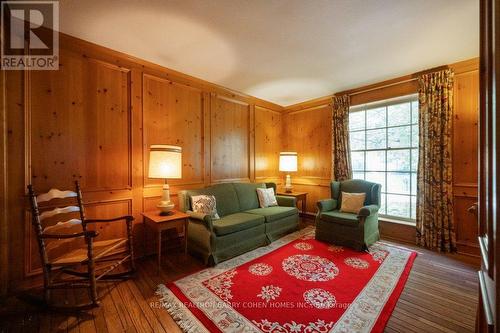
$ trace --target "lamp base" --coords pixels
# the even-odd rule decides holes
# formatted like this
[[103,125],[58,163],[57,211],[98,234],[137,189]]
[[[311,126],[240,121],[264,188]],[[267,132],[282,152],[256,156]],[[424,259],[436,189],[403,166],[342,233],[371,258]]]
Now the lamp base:
[[286,193],[291,193],[293,186],[292,188],[291,178],[289,174],[287,174],[286,177],[285,184],[284,188]]
[[158,214],[161,216],[167,216],[174,215],[174,213],[175,212],[171,211],[166,212],[162,211]]
[[160,215],[169,215],[169,213],[174,213],[172,212],[171,212],[175,206],[173,202],[171,201],[170,200],[169,186],[166,182],[163,186],[162,200],[158,203],[156,207],[161,211]]

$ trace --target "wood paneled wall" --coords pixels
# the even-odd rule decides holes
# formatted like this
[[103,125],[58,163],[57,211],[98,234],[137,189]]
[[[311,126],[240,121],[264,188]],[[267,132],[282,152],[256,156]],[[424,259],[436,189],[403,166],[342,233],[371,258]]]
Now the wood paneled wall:
[[[478,255],[477,234],[477,221],[467,210],[477,199],[478,150],[477,133],[479,90],[478,58],[448,65],[455,71],[454,100],[454,139],[453,143],[454,193],[454,210],[458,249],[460,253]],[[292,181],[295,189],[309,192],[307,209],[310,214],[316,213],[316,201],[330,196],[329,182],[331,171],[331,95],[286,107],[283,116],[283,130],[286,140],[283,146],[288,150],[297,150],[299,158],[299,171],[292,175]],[[419,89],[414,73],[403,77],[356,89],[347,92],[351,97],[351,106],[414,93]],[[414,227],[401,224],[382,223],[381,231],[385,237],[407,241],[414,239],[415,234]]]
[[479,256],[478,233],[477,220],[473,213],[468,212],[468,208],[478,201],[478,132],[479,110],[479,66],[478,61],[456,63],[450,66],[455,71],[454,86],[453,159],[453,180],[454,214],[458,252]]
[[[6,127],[2,129],[3,144],[6,154],[2,159],[5,170],[1,173],[9,182],[1,184],[7,189],[2,201],[7,207],[2,225],[7,241],[2,243],[2,250],[8,250],[8,257],[2,256],[2,287],[8,285],[10,291],[31,285],[40,271],[39,256],[32,230],[26,197],[26,185],[32,182],[39,193],[54,187],[61,188],[73,187],[73,180],[79,180],[83,188],[88,217],[105,217],[130,214],[136,218],[135,229],[137,251],[141,254],[144,237],[140,212],[154,208],[161,195],[162,180],[148,178],[149,145],[154,144],[174,144],[183,147],[183,179],[170,181],[173,200],[177,202],[177,192],[182,189],[203,187],[213,183],[231,181],[256,181],[277,180],[279,176],[277,165],[278,155],[281,148],[282,128],[281,107],[81,40],[60,34],[60,71],[15,71],[1,72],[8,85],[2,85],[2,117],[6,119]],[[125,230],[115,223],[101,226],[100,237],[112,237],[123,234]]]
[[[32,182],[40,193],[54,187],[66,188],[72,186],[72,181],[79,180],[83,186],[85,203],[90,217],[132,214],[136,219],[135,231],[139,253],[144,239],[140,213],[154,208],[161,194],[162,181],[147,177],[150,144],[175,144],[183,147],[183,179],[170,181],[173,201],[177,201],[177,194],[180,189],[197,188],[220,182],[233,181],[282,182],[283,174],[278,172],[278,154],[284,150],[298,151],[299,171],[291,176],[296,190],[309,192],[307,210],[313,214],[316,210],[316,201],[329,196],[329,182],[331,178],[331,113],[330,96],[285,108],[94,44],[60,34],[60,71],[2,71],[1,89],[2,117],[2,152],[1,185],[4,190],[2,199],[0,265],[2,269],[0,276],[2,292],[30,286],[39,271],[38,252],[34,241],[26,197],[26,185]],[[452,65],[456,72],[454,160],[455,211],[457,226],[457,236],[461,251],[469,253],[476,251],[475,221],[463,211],[477,198],[477,168],[476,151],[478,77],[476,60]],[[401,80],[391,80],[390,84],[358,91],[352,97],[353,104],[402,95],[416,91],[415,81],[408,76]],[[110,224],[101,226],[100,233],[106,238],[125,233],[122,227]],[[391,224],[383,228],[394,239],[401,232],[405,241],[411,239],[411,226],[399,231]]]
[[298,171],[291,174],[294,190],[308,192],[307,203],[307,211],[311,213],[316,213],[316,202],[321,199],[328,197],[330,192],[329,184],[332,172],[332,156],[331,151],[332,147],[331,132],[331,108],[329,103],[295,111],[291,111],[283,115],[283,129],[285,141],[284,144],[284,150],[289,151],[297,151],[298,157]]

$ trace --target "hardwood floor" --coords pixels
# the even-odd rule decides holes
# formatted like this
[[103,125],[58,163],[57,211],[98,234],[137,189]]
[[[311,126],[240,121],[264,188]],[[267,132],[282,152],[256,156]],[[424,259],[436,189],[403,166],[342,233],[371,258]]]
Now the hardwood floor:
[[[128,332],[165,332],[172,333],[181,332],[173,320],[164,309],[160,307],[155,291],[157,285],[173,280],[202,268],[202,264],[195,259],[180,252],[180,243],[178,248],[169,250],[165,257],[162,270],[158,276],[155,256],[149,257],[138,261],[138,274],[135,279],[119,283],[101,284],[99,292],[103,295],[100,307],[89,311],[78,313],[67,313],[45,310],[27,303],[17,298],[8,299],[6,304],[0,305],[0,332]],[[459,256],[453,255],[446,256],[405,244],[403,246],[415,249],[419,254],[416,259],[408,281],[386,328],[386,332],[473,332],[477,305],[477,267],[462,260]],[[85,296],[71,291],[55,295],[59,299],[73,302]]]

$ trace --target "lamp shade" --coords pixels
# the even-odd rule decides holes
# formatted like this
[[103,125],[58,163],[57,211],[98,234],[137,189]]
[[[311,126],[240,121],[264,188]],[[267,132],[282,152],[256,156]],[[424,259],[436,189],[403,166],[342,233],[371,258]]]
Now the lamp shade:
[[292,172],[297,171],[297,152],[280,152],[279,169],[279,171]]
[[182,148],[178,146],[166,145],[150,145],[149,172],[148,174],[149,178],[178,179],[182,178]]

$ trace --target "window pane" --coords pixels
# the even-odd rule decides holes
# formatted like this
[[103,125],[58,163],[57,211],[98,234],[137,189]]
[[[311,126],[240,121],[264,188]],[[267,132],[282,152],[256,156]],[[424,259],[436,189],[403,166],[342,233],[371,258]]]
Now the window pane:
[[360,130],[365,128],[365,111],[358,111],[356,112],[350,112],[349,115],[349,130]]
[[389,128],[388,131],[388,147],[391,148],[401,148],[410,147],[410,141],[411,135],[410,130],[411,132],[411,127],[409,126],[405,126],[403,127],[399,127]]
[[369,171],[385,171],[385,166],[386,162],[385,157],[385,151],[381,150],[383,151],[367,151],[366,154],[366,170]]
[[[387,151],[387,171],[410,171],[410,149],[404,149],[402,150],[391,150]],[[369,161],[368,157],[366,161]]]
[[411,178],[409,173],[401,173],[387,172],[387,192],[399,194],[410,194],[410,184]]
[[355,171],[364,171],[365,167],[364,166],[364,152],[353,152],[351,153],[351,157],[352,169]]
[[411,187],[412,185],[411,193],[412,195],[416,195],[417,193],[417,173],[412,173],[411,176],[411,183],[412,181]]
[[353,179],[364,179],[364,172],[353,172]]
[[353,171],[353,179],[363,179],[380,184],[382,186],[380,214],[389,216],[394,218],[415,219],[416,205],[418,156],[418,140],[419,104],[417,100],[405,102],[400,102],[394,105],[377,107],[361,111],[356,111],[349,114],[349,122],[351,153],[351,160]]
[[410,196],[398,195],[393,195],[387,194],[387,215],[399,217],[410,218]]
[[366,123],[367,128],[377,128],[386,127],[386,109],[387,108],[383,107],[382,108],[370,109],[366,111],[366,117],[367,125]]
[[411,171],[417,171],[418,167],[418,157],[419,159],[418,149],[413,149],[411,150],[412,158],[411,167]]
[[418,123],[419,119],[419,108],[418,101],[415,101],[411,103],[412,113],[412,123]]
[[366,180],[369,181],[382,185],[382,191],[386,192],[385,179],[385,172],[366,172]]
[[351,150],[364,150],[365,148],[365,133],[366,132],[363,131],[359,132],[350,132],[349,137],[350,135],[350,146]]
[[412,137],[411,142],[411,146],[414,147],[418,147],[419,139],[419,129],[418,125],[413,125],[412,127],[412,131],[411,135]]
[[410,102],[388,106],[388,125],[390,126],[405,125],[411,123],[411,119]]
[[411,198],[411,217],[412,219],[416,219],[416,198],[417,197],[413,196]]
[[384,129],[370,130],[366,131],[366,145],[367,145],[366,149],[385,149],[386,147],[386,132],[385,127]]
[[385,215],[386,213],[386,203],[385,205],[386,199],[386,195],[387,194],[383,193],[381,195],[381,205],[379,210],[379,214]]

